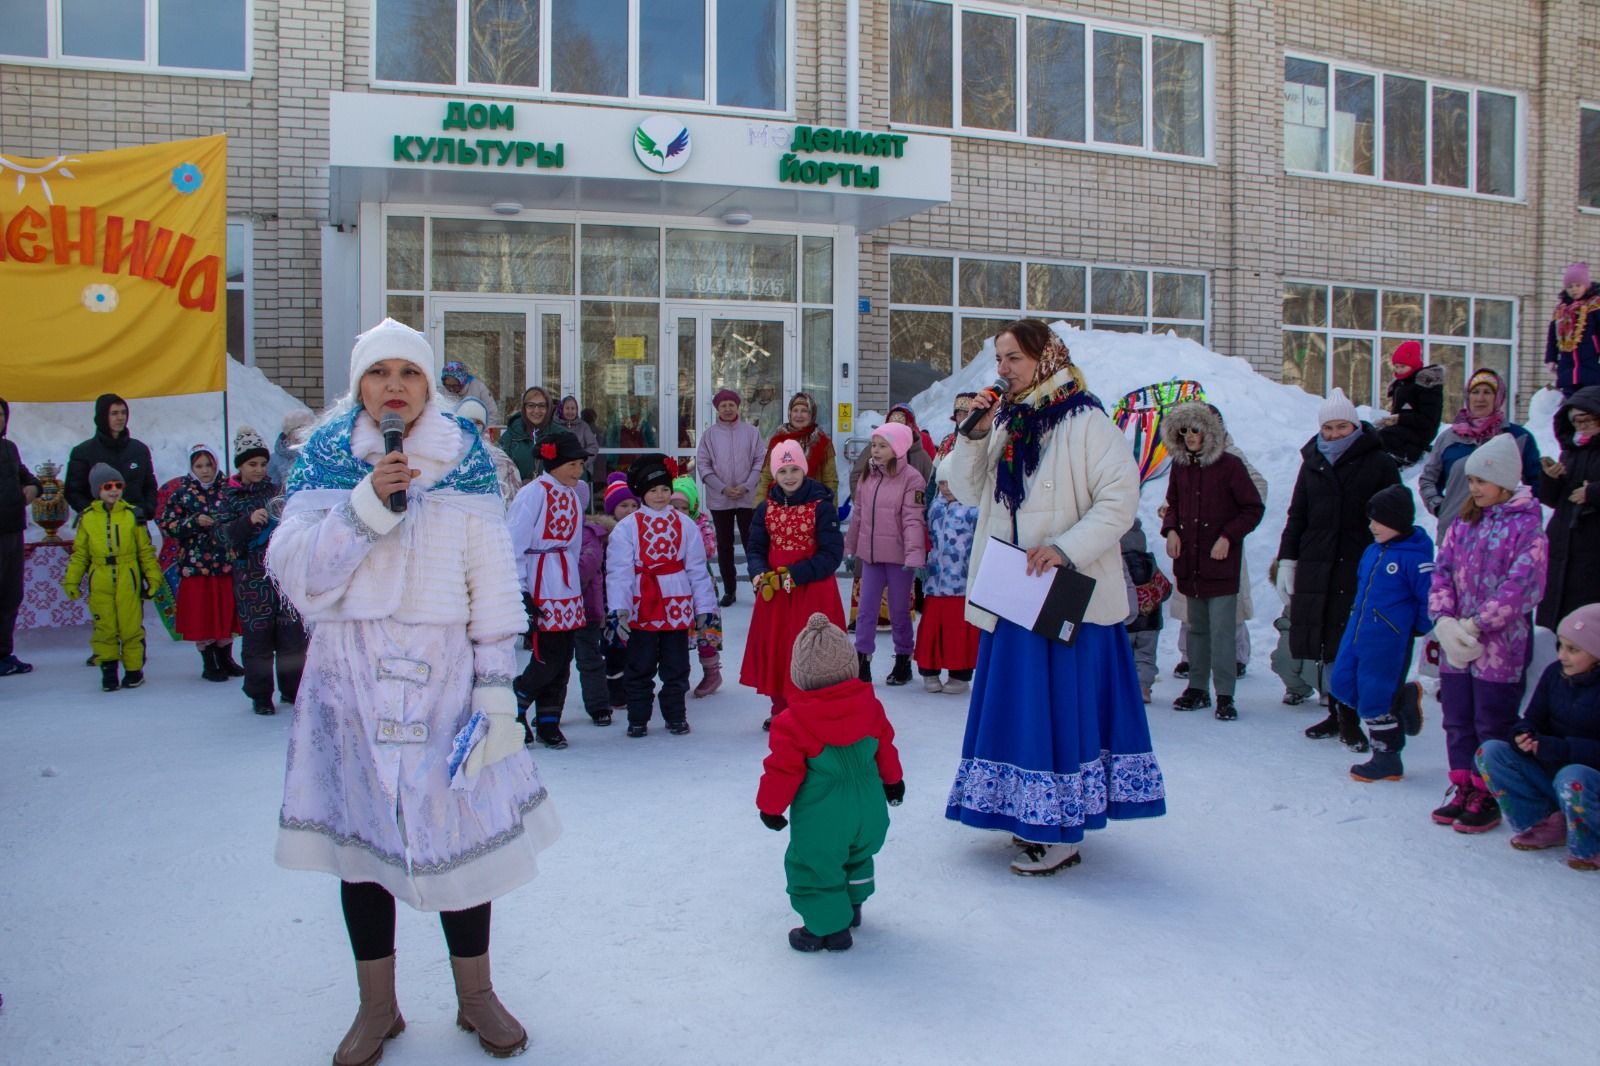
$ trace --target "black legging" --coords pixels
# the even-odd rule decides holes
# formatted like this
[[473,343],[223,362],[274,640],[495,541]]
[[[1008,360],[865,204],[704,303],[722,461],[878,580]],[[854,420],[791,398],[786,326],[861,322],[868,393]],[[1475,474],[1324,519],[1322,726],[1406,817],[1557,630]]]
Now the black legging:
[[[383,960],[395,953],[396,900],[385,888],[373,882],[354,883],[341,881],[341,902],[348,934],[357,962]],[[466,910],[440,912],[440,920],[451,956],[474,959],[487,953],[490,939],[491,904],[487,902]]]

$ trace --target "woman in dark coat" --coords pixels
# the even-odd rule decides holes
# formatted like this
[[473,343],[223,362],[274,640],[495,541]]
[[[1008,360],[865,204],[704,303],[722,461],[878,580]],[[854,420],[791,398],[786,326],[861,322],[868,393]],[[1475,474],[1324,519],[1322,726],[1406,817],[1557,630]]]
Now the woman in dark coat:
[[[1334,660],[1354,601],[1360,557],[1373,540],[1368,524],[1367,504],[1375,493],[1400,481],[1398,470],[1372,426],[1360,422],[1354,406],[1337,387],[1319,411],[1320,431],[1300,450],[1303,458],[1280,543],[1277,581],[1280,594],[1290,602],[1290,642],[1292,657],[1327,665]],[[1333,707],[1325,720],[1305,730],[1308,737],[1319,739],[1338,735],[1351,750],[1366,751],[1366,741],[1354,710]]]
[[1554,631],[1565,617],[1579,607],[1600,601],[1600,485],[1600,399],[1600,386],[1587,386],[1577,391],[1559,410],[1554,420],[1554,432],[1561,445],[1559,461],[1544,457],[1537,492],[1541,502],[1554,509],[1546,531],[1549,543],[1548,577],[1545,596],[1536,613],[1537,624]]

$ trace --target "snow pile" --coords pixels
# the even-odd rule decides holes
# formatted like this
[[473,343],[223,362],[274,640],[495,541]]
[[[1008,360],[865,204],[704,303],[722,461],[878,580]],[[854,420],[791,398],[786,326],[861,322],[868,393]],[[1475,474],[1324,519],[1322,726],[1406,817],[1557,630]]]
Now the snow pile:
[[[130,433],[150,448],[159,483],[187,472],[189,448],[197,442],[217,448],[219,457],[231,469],[231,441],[224,439],[222,399],[218,392],[188,395],[130,400]],[[71,448],[94,434],[94,403],[27,403],[13,402],[6,436],[16,444],[25,463],[36,472],[45,460],[53,460],[64,474]],[[228,359],[228,437],[245,424],[254,427],[271,447],[287,413],[308,410],[304,404],[271,381],[259,369]],[[107,391],[115,391],[115,382],[106,382]]]

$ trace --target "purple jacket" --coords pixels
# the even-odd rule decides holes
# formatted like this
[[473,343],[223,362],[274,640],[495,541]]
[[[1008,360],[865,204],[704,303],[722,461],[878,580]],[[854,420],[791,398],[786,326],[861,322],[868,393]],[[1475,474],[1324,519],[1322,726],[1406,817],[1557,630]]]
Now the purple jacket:
[[1541,603],[1545,589],[1548,551],[1540,505],[1525,485],[1509,501],[1486,510],[1476,524],[1460,520],[1451,524],[1437,558],[1429,595],[1429,615],[1436,620],[1445,616],[1476,622],[1484,653],[1464,671],[1442,661],[1441,672],[1469,672],[1484,682],[1515,683],[1522,680],[1527,664],[1531,631],[1530,613]]
[[927,541],[924,495],[927,483],[922,474],[908,463],[900,462],[894,474],[888,475],[874,463],[860,481],[853,499],[853,507],[845,540],[845,554],[859,558],[865,563],[882,563],[919,568],[926,563]]
[[[741,419],[731,423],[717,419],[702,433],[696,455],[696,466],[704,488],[703,506],[709,510],[754,509],[757,505],[756,492],[766,457],[765,442],[756,426]],[[726,489],[731,486],[743,486],[746,492],[737,499],[728,499]]]
[[580,552],[579,571],[583,606],[587,623],[592,626],[603,623],[606,616],[604,564],[608,537],[613,520],[605,516],[588,516],[584,522]]

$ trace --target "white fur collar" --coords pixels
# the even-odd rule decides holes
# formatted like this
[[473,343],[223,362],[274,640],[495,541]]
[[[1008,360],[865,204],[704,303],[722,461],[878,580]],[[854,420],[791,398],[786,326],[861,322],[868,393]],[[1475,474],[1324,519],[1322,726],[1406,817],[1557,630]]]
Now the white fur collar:
[[[415,483],[418,488],[426,489],[435,484],[459,464],[470,446],[470,439],[453,417],[443,413],[431,400],[412,426],[403,443],[404,451],[413,468],[421,472]],[[358,415],[351,434],[351,452],[357,457],[375,465],[384,455],[383,440],[377,424],[364,409]]]

